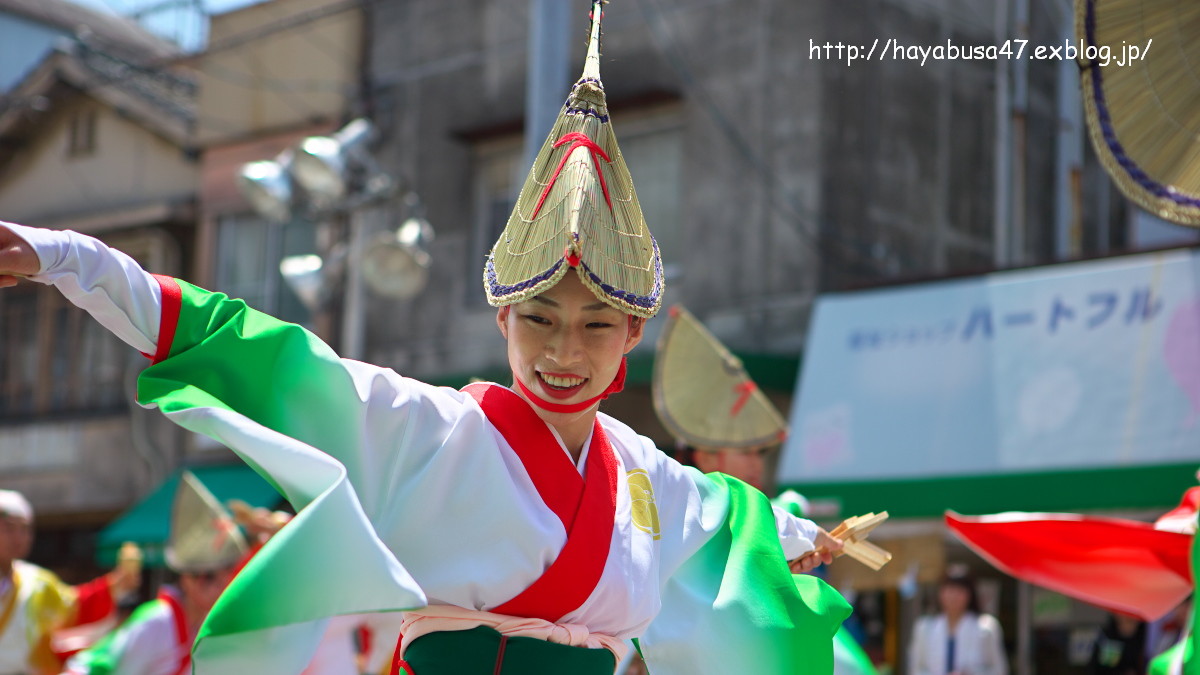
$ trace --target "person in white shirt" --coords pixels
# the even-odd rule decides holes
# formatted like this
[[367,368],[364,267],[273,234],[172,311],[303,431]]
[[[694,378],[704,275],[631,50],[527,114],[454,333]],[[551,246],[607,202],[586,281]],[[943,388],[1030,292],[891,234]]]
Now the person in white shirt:
[[1008,675],[1008,664],[1004,649],[1001,627],[995,617],[981,612],[974,580],[965,568],[955,566],[948,570],[939,585],[938,594],[939,613],[919,620],[915,626],[909,653],[909,675]]

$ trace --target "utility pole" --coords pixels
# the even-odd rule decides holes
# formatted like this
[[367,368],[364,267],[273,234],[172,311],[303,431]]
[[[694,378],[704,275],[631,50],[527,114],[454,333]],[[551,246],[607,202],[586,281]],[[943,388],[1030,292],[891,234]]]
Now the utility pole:
[[[1081,96],[1079,68],[1076,62],[1064,59],[1058,64],[1057,99],[1058,140],[1055,151],[1055,259],[1060,261],[1079,257],[1082,253],[1082,173],[1084,134],[1083,105]],[[1074,38],[1073,14],[1069,3],[1059,2],[1054,5],[1059,10],[1056,15],[1058,33],[1065,44]],[[1099,210],[1097,222],[1107,222],[1107,213]],[[1104,243],[1100,243],[1100,250],[1104,250]]]
[[[993,265],[998,268],[1010,266],[1010,232],[1012,213],[1012,125],[1010,96],[1011,92],[1010,73],[1012,66],[1008,59],[997,58],[995,62],[995,103],[994,110],[996,131],[993,149],[994,163]],[[995,43],[1002,44],[1009,36],[1011,0],[997,0],[995,7]]]
[[528,167],[532,166],[535,158],[551,129],[564,100],[563,93],[570,86],[569,56],[572,33],[570,27],[574,4],[560,0],[530,0],[530,29],[529,33],[523,157],[516,169],[514,197],[521,188]]

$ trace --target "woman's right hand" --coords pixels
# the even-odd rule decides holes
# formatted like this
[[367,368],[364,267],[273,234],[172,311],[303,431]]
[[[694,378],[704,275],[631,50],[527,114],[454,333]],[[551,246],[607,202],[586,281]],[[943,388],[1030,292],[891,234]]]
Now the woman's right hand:
[[834,537],[822,528],[818,528],[817,536],[815,542],[815,549],[789,562],[789,567],[792,573],[797,574],[810,572],[821,564],[830,564],[837,553],[843,549],[844,543],[839,539]]
[[0,223],[0,288],[14,286],[20,277],[36,274],[40,269],[40,262],[32,247],[17,235],[9,228]]

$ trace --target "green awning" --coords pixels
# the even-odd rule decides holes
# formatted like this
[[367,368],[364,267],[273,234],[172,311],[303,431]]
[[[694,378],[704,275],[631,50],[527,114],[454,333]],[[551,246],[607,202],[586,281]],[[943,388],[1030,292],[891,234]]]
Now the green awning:
[[[107,526],[97,535],[96,556],[97,563],[106,568],[114,565],[119,548],[125,541],[132,541],[143,548],[146,566],[163,566],[163,551],[169,535],[171,509],[183,469],[175,472],[153,491]],[[274,488],[246,464],[189,467],[193,474],[223,503],[232,499],[240,499],[255,507],[274,508],[280,504],[281,498]]]

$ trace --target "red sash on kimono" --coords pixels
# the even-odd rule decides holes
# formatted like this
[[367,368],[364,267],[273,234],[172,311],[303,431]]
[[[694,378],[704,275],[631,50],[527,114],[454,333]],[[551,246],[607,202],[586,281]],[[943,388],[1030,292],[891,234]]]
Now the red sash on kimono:
[[174,675],[182,675],[189,670],[191,647],[185,614],[178,598],[173,593],[166,591],[160,591],[158,599],[164,602],[170,609],[174,623],[178,648],[178,653],[182,654],[181,659]]
[[561,520],[567,533],[567,541],[555,560],[529,588],[491,611],[500,614],[537,618],[555,622],[584,603],[598,584],[609,554],[615,516],[617,481],[617,462],[603,428],[596,419],[586,465],[586,480],[581,475],[547,425],[526,401],[507,388],[489,383],[475,383],[464,388],[479,404],[485,414],[517,454],[543,501]]
[[[547,425],[526,401],[507,388],[490,383],[474,383],[462,389],[476,400],[491,424],[497,428],[519,458],[543,501],[561,521],[567,533],[567,540],[558,556],[534,583],[519,594],[491,611],[498,614],[537,618],[554,623],[584,603],[598,585],[608,557],[615,518],[618,465],[610,443],[598,420],[594,423],[592,439],[586,463],[586,480],[580,474]],[[398,640],[390,673],[411,673],[409,666],[400,656],[400,644]],[[497,658],[502,659],[503,647]]]

